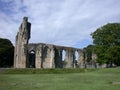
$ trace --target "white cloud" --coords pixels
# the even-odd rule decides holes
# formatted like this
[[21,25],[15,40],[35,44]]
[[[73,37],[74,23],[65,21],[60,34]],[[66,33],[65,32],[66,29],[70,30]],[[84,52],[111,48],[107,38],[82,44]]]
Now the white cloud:
[[[92,43],[92,40],[90,36],[90,33],[94,31],[99,27],[109,22],[119,22],[120,20],[119,15],[120,17],[120,13],[119,9],[120,5],[120,1],[118,0],[6,0],[2,0],[3,5],[2,6],[0,10],[0,36],[3,37],[9,38],[14,44],[14,39],[19,26],[24,16],[28,16],[29,17],[29,21],[32,23],[32,27],[31,36],[30,42],[38,42],[49,43],[53,44],[69,46],[78,47],[82,47]],[[5,9],[2,8],[6,7],[5,8]],[[8,12],[5,11],[8,10]]]

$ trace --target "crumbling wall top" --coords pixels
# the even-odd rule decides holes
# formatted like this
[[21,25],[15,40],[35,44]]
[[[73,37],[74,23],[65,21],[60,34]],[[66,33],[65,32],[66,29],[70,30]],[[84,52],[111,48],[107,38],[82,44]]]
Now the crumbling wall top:
[[28,21],[28,17],[24,17],[23,20],[24,21]]
[[40,43],[31,43],[29,44],[28,45],[28,49],[32,48],[36,49],[34,48],[41,47],[46,47],[46,46],[50,48],[53,48],[61,50],[71,50],[69,51],[73,50],[72,51],[78,50],[76,51],[82,51],[82,49],[75,48],[71,47],[60,46],[52,44]]

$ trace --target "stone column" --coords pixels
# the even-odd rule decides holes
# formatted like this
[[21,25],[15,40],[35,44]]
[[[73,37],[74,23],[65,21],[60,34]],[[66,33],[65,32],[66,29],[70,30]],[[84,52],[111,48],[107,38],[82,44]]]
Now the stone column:
[[78,59],[78,64],[79,68],[84,68],[85,67],[84,64],[84,54],[82,50],[78,50],[78,56],[79,54]]
[[17,49],[17,58],[18,62],[16,66],[18,67],[16,68],[21,68],[20,64],[21,66],[21,36],[19,31],[18,35],[19,39],[18,38]]
[[18,53],[18,48],[17,50],[18,46],[18,34],[17,32],[16,38],[14,51],[14,68],[18,68],[17,65],[18,67],[17,63],[18,65],[18,55],[17,57]]
[[20,68],[21,62],[21,42],[20,44],[21,40],[20,32],[18,32],[16,38],[16,43],[14,55],[14,62],[15,68]]
[[21,26],[20,24],[19,32],[17,34],[16,39],[15,54],[14,58],[15,60],[14,61],[15,65],[14,63],[15,68],[26,68],[26,61],[27,57],[25,45],[28,45],[28,43],[30,36],[30,31],[31,25],[28,21],[28,18],[26,17],[24,17]]
[[66,50],[65,48],[66,54],[65,59],[64,63],[65,61],[65,68],[74,68],[74,61],[75,55],[73,54],[75,54],[74,50],[70,49],[72,48],[67,48]]
[[97,56],[93,51],[92,54],[92,68],[97,68],[97,63],[96,62]]
[[42,50],[41,52],[42,48],[40,48],[36,50],[35,59],[35,68],[41,68],[41,64],[42,58],[41,59],[42,55]]
[[20,59],[21,57],[20,68],[26,68],[26,57],[24,53],[24,47],[22,45],[21,50],[21,54],[20,52],[21,56]]
[[54,50],[52,45],[46,45],[48,46],[44,46],[42,54],[43,54],[42,57],[42,61],[43,59],[42,64],[42,68],[54,68],[55,67],[54,64]]

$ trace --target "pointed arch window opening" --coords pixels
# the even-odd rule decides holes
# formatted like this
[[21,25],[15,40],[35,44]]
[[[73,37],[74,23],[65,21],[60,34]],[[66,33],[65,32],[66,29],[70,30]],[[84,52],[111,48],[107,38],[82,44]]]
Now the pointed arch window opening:
[[64,61],[65,60],[66,52],[64,49],[62,52],[62,61]]
[[32,49],[29,53],[29,68],[35,68],[35,51],[33,50]]
[[77,49],[75,52],[75,60],[78,61],[78,59],[79,55]]

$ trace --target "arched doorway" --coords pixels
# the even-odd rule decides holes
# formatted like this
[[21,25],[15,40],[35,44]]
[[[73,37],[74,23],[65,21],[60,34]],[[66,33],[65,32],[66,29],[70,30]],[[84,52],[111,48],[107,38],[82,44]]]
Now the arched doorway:
[[35,68],[35,51],[31,50],[33,51],[30,51],[29,56],[29,68]]

